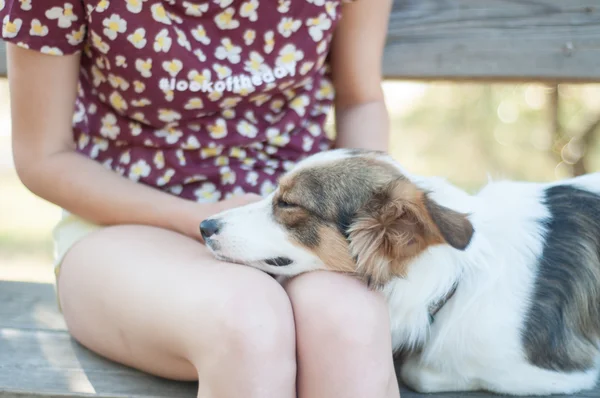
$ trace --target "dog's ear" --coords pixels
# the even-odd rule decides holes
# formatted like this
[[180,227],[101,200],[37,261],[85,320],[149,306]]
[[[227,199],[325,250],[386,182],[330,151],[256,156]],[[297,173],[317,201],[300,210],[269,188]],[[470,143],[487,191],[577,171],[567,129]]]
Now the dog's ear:
[[357,263],[357,274],[361,276],[372,286],[381,286],[394,277],[401,277],[405,275],[407,262],[430,246],[444,243],[463,251],[468,245],[474,232],[473,226],[466,215],[442,206],[432,200],[412,183],[403,177],[394,181],[375,193],[357,213],[349,229],[350,250]]

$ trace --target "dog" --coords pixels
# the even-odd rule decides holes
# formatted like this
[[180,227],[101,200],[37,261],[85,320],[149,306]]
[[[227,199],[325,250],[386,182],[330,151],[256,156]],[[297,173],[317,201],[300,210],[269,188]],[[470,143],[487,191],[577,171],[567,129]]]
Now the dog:
[[372,289],[379,290],[387,299],[390,314],[393,353],[408,352],[400,368],[400,378],[409,388],[422,393],[483,390],[510,395],[570,394],[594,388],[600,366],[600,172],[549,183],[493,181],[472,196],[442,178],[412,175],[386,153],[362,150],[335,149],[307,157],[281,178],[275,191],[261,201],[223,212],[203,221],[199,227],[207,245],[217,259],[251,266],[283,279],[314,270],[340,271],[362,279]]

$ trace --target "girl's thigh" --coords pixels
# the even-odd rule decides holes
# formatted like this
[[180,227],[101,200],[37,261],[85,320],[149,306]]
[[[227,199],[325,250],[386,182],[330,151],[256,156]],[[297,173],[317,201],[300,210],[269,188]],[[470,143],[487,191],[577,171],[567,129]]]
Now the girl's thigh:
[[235,354],[243,356],[245,347],[264,352],[280,352],[288,347],[292,355],[294,327],[290,302],[283,288],[270,276],[252,268],[216,261],[201,243],[173,232],[146,226],[114,226],[95,231],[74,245],[64,257],[58,281],[59,298],[66,322],[73,337],[83,345],[107,358],[158,376],[183,380],[197,380],[202,365],[213,366],[217,356],[228,355],[227,350],[237,350]]

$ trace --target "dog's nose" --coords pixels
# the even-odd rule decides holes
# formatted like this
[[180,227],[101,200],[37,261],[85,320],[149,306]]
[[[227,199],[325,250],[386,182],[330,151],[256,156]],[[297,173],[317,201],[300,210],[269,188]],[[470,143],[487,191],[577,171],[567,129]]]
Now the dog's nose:
[[200,225],[200,231],[203,238],[206,239],[216,234],[218,234],[220,226],[220,222],[218,220],[212,219],[206,219],[208,220],[203,220]]

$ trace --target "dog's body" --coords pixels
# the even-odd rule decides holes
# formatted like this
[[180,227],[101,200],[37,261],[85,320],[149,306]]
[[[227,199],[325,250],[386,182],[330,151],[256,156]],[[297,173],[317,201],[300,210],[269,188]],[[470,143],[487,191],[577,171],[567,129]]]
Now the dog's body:
[[[219,225],[206,235],[207,243],[219,258],[254,266],[272,274],[290,276],[322,268],[357,275],[384,293],[389,303],[394,351],[408,350],[409,354],[401,369],[402,380],[410,387],[421,392],[485,390],[518,395],[546,395],[556,393],[571,393],[595,387],[600,365],[600,172],[554,183],[492,182],[473,197],[441,179],[411,176],[384,154],[359,151],[336,150],[309,157],[283,178],[278,191],[261,202],[219,214],[211,222]],[[256,234],[258,224],[265,233]]]

